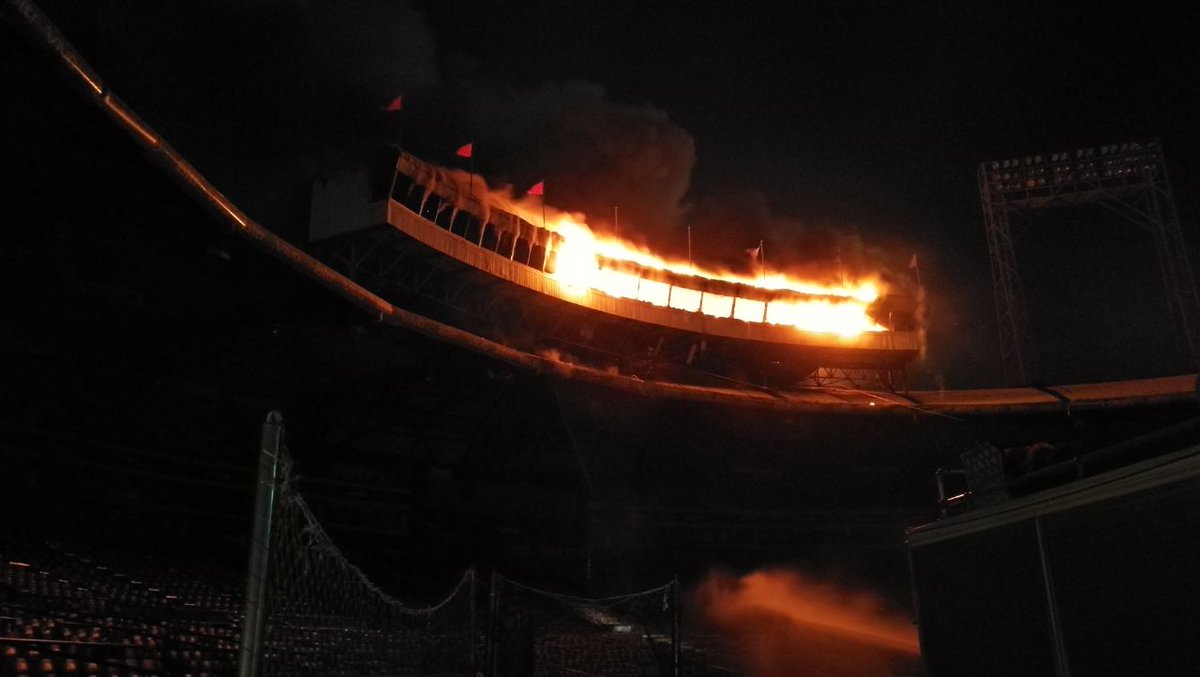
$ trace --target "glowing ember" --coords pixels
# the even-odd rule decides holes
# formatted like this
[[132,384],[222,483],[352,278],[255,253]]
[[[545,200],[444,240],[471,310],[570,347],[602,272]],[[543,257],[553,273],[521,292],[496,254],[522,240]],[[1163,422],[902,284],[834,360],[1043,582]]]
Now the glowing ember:
[[[880,285],[875,279],[833,286],[798,279],[777,271],[769,271],[758,277],[715,272],[683,262],[669,261],[622,240],[599,236],[586,225],[568,215],[555,212],[544,217],[539,207],[532,209],[527,201],[505,205],[530,223],[544,224],[545,228],[562,236],[553,253],[558,259],[552,275],[570,292],[581,295],[593,290],[613,297],[634,299],[659,306],[750,322],[792,326],[801,331],[837,334],[850,337],[866,332],[887,331],[868,315],[868,307],[880,297]],[[768,292],[791,292],[769,300],[759,300],[687,288],[647,278],[636,273],[620,269],[615,264],[630,264],[642,268],[744,285]]]

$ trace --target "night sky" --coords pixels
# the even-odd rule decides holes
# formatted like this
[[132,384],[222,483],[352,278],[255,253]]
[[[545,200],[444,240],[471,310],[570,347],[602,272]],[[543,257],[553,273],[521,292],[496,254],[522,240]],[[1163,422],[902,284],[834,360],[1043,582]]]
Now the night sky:
[[[851,268],[882,269],[899,285],[911,285],[910,257],[916,252],[929,305],[928,358],[913,368],[914,388],[988,387],[1001,384],[995,308],[975,171],[983,161],[1150,138],[1161,140],[1193,263],[1200,212],[1199,10],[1181,4],[1173,11],[1093,4],[1077,10],[1052,3],[929,3],[879,8],[856,2],[799,3],[772,10],[745,3],[636,3],[223,1],[188,3],[103,0],[85,3],[46,0],[41,6],[120,95],[250,214],[287,238],[302,238],[311,179],[368,160],[386,142],[397,142],[428,160],[462,167],[453,149],[475,142],[475,168],[493,184],[522,188],[545,179],[549,204],[584,213],[594,227],[607,229],[614,205],[620,208],[620,231],[665,253],[682,254],[689,224],[698,259],[743,264],[744,250],[765,238],[768,258],[781,265],[826,267],[838,259]],[[1148,236],[1086,213],[1050,217],[1017,241],[1045,382],[1077,382],[1180,373],[1182,361],[1165,317],[1165,298]],[[402,112],[387,117],[380,109],[398,94],[405,98]]]

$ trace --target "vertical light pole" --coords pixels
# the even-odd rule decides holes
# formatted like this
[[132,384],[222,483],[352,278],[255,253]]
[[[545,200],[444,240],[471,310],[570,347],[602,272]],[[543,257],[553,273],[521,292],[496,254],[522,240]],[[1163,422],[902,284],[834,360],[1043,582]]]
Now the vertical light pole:
[[260,672],[260,660],[262,652],[266,594],[266,580],[269,567],[270,547],[281,442],[283,430],[282,417],[278,411],[270,411],[262,427],[252,541],[250,550],[241,640],[239,650],[239,677],[256,677]]

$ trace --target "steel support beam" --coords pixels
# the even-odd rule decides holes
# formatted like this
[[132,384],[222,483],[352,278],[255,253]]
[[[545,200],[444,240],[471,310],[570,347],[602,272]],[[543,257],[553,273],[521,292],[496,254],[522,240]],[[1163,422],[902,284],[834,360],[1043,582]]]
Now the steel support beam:
[[1047,208],[1097,204],[1149,233],[1152,238],[1170,311],[1170,317],[1178,339],[1188,357],[1190,370],[1200,365],[1200,298],[1188,257],[1161,148],[1156,140],[1050,154],[981,164],[977,172],[991,264],[1002,365],[1008,385],[1026,385],[1037,373],[1033,334],[1021,286],[1014,244],[1013,221]]

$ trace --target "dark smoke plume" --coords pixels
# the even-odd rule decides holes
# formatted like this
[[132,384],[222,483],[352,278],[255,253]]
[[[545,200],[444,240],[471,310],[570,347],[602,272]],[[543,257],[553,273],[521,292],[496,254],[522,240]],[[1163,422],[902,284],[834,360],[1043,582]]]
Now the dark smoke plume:
[[[285,236],[303,234],[307,221],[308,191],[315,177],[369,162],[386,143],[398,143],[432,162],[454,164],[453,150],[469,141],[475,142],[475,169],[492,185],[528,186],[545,179],[547,205],[582,215],[594,230],[613,233],[680,260],[687,256],[690,225],[696,262],[748,273],[751,263],[740,254],[764,240],[767,265],[826,280],[885,270],[892,264],[851,231],[816,227],[774,213],[763,194],[707,195],[697,203],[688,191],[698,152],[696,140],[664,111],[649,104],[614,101],[602,85],[574,80],[525,85],[494,76],[449,45],[437,43],[423,16],[406,1],[362,0],[349,7],[317,0],[216,0],[198,4],[157,3],[146,0],[96,0],[86,3],[45,0],[42,5],[110,81],[110,85],[246,211]],[[401,114],[388,116],[382,108],[399,94],[405,98]]]

